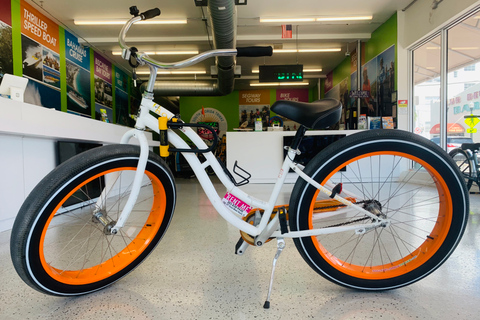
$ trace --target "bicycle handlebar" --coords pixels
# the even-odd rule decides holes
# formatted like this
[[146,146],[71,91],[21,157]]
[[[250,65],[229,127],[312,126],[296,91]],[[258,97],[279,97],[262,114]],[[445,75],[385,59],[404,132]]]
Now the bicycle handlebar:
[[237,52],[237,57],[257,57],[268,56],[272,56],[273,52],[273,48],[270,46],[252,46],[250,47],[238,47],[236,48]]
[[158,61],[150,57],[145,53],[137,52],[137,49],[133,47],[129,47],[125,42],[126,34],[130,28],[134,23],[160,15],[160,9],[154,8],[135,16],[126,22],[122,28],[119,35],[119,44],[122,49],[122,58],[129,61],[132,56],[137,60],[139,64],[144,64],[146,63],[161,69],[177,69],[187,67],[212,57],[223,56],[254,57],[271,56],[274,50],[270,47],[249,47],[233,49],[219,49],[207,51],[184,60],[172,63],[166,63]]
[[153,18],[160,15],[161,13],[160,9],[159,8],[155,8],[146,11],[140,14],[142,16],[142,20],[145,20]]

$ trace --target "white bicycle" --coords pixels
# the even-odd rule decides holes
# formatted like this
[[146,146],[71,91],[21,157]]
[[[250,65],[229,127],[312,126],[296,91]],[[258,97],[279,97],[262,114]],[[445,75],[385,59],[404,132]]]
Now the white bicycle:
[[[264,55],[271,54],[271,48],[227,49],[209,51],[177,63],[161,63],[125,45],[125,34],[134,23],[160,14],[158,9],[153,9],[129,19],[119,36],[124,58],[149,67],[151,72],[134,129],[124,135],[119,145],[110,145],[87,151],[58,166],[41,181],[26,199],[17,216],[11,235],[11,255],[16,271],[29,286],[44,293],[59,296],[72,296],[90,293],[109,286],[136,268],[152,251],[163,237],[171,220],[177,199],[174,178],[163,159],[150,151],[143,130],[149,128],[160,134],[161,156],[167,155],[169,148],[184,155],[217,212],[240,231],[241,237],[236,246],[236,254],[243,254],[248,247],[262,247],[266,242],[276,239],[277,246],[266,304],[268,308],[276,262],[285,245],[285,238],[292,238],[303,259],[318,273],[334,283],[355,289],[372,290],[394,289],[416,282],[434,271],[449,257],[461,239],[466,225],[469,202],[464,181],[452,159],[432,142],[411,133],[397,130],[369,130],[348,136],[328,146],[304,167],[294,162],[306,129],[323,129],[339,121],[342,105],[331,98],[309,103],[278,101],[270,108],[275,112],[301,124],[285,159],[269,199],[264,201],[247,194],[239,187],[244,181],[237,182],[226,168],[215,157],[208,147],[192,128],[198,125],[185,123],[170,112],[154,102],[152,92],[158,69],[181,68],[214,56]],[[288,205],[274,206],[290,168],[299,176]],[[205,168],[212,169],[226,189],[225,194],[218,195]],[[196,145],[193,149],[178,135],[178,130]],[[128,145],[130,138],[138,139],[140,146]],[[204,154],[202,162],[195,154],[200,152]]]

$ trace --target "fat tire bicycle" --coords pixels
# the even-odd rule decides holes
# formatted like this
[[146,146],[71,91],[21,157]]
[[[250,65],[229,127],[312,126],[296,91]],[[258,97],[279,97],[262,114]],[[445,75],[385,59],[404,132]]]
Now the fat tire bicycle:
[[480,170],[478,162],[478,152],[480,148],[480,143],[463,143],[460,148],[456,148],[450,151],[449,154],[453,159],[458,167],[461,173],[465,180],[468,192],[470,190],[474,182],[480,187],[479,180],[480,179],[479,170]]
[[[183,61],[171,64],[159,62],[125,44],[126,31],[136,22],[159,14],[159,9],[151,9],[130,19],[122,29],[119,37],[124,57],[134,65],[146,63],[151,72],[135,127],[123,136],[120,144],[100,147],[83,153],[63,163],[46,176],[27,197],[16,218],[11,235],[11,255],[15,269],[26,284],[43,293],[59,296],[77,296],[97,291],[114,283],[135,269],[152,251],[161,240],[171,221],[177,199],[174,177],[162,157],[150,151],[144,132],[147,127],[160,134],[160,155],[167,156],[169,150],[183,153],[212,204],[223,218],[240,230],[240,237],[234,251],[241,256],[248,247],[260,247],[273,240],[278,241],[265,308],[268,308],[276,262],[285,246],[285,239],[291,238],[306,263],[320,275],[333,282],[349,288],[367,290],[388,290],[412,284],[430,274],[446,261],[460,241],[466,226],[469,203],[463,178],[453,160],[435,144],[422,137],[400,130],[370,130],[350,135],[328,146],[304,167],[294,161],[306,129],[324,129],[337,123],[340,118],[342,106],[338,100],[325,99],[310,103],[276,101],[270,109],[301,124],[289,148],[268,202],[246,194],[240,187],[245,181],[237,182],[192,128],[197,125],[186,123],[153,101],[153,88],[158,68],[168,69],[184,67],[214,56],[240,56],[271,55],[271,48],[225,49],[208,51]],[[288,205],[274,205],[290,169],[298,176]],[[223,197],[214,189],[206,168],[212,169],[227,191]],[[193,149],[179,136],[178,130],[198,147]],[[131,138],[138,138],[139,146],[128,144]],[[205,160],[198,160],[197,152],[203,152]]]

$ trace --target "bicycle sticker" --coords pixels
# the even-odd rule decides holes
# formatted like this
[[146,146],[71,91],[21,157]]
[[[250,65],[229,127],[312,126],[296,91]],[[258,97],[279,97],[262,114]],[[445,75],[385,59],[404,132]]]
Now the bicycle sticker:
[[226,194],[222,200],[225,206],[234,212],[243,216],[244,217],[249,213],[252,208],[252,207],[244,202],[233,195],[229,193],[226,193]]

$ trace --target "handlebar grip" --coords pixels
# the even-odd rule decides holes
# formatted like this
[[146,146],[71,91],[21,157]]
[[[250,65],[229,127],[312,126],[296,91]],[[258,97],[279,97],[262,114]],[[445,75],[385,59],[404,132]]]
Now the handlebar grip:
[[251,47],[242,47],[236,48],[237,52],[237,57],[257,57],[268,56],[272,56],[273,52],[273,48],[270,46],[253,46]]
[[141,12],[142,20],[145,20],[153,18],[160,15],[161,13],[160,9],[159,8],[155,8],[146,11],[142,13]]

